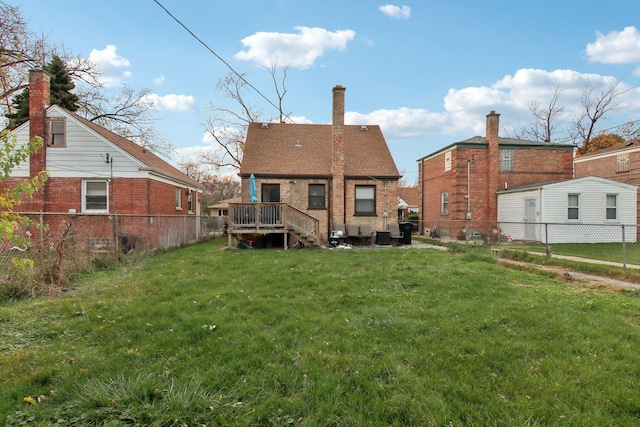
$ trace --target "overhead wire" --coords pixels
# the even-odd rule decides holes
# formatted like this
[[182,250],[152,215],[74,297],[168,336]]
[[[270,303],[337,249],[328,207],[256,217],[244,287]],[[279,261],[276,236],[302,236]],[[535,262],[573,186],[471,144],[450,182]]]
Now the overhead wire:
[[[252,84],[240,73],[231,65],[213,50],[210,46],[194,33],[191,29],[172,13],[158,0],[153,0],[157,5],[179,25],[186,31],[199,43],[220,61],[236,76],[244,83],[258,94],[262,98],[268,102],[272,107],[281,112],[281,108],[279,107],[265,95],[256,87]],[[300,130],[308,136],[313,141],[317,144],[319,148],[326,152],[333,158],[333,153],[329,150],[319,141],[312,135],[307,132],[304,127],[291,118],[289,114],[285,114],[285,118],[293,125],[298,125]],[[375,181],[384,181],[365,173],[357,166],[345,160],[345,167],[347,164],[354,170],[363,172],[363,176]]]

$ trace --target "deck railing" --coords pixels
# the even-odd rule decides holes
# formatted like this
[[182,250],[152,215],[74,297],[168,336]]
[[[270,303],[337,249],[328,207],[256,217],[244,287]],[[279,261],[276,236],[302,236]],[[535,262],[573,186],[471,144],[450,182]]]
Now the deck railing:
[[319,220],[315,218],[303,211],[284,203],[233,203],[229,205],[229,229],[255,229],[262,230],[272,228],[286,228],[294,230],[306,236],[317,236],[319,229]]

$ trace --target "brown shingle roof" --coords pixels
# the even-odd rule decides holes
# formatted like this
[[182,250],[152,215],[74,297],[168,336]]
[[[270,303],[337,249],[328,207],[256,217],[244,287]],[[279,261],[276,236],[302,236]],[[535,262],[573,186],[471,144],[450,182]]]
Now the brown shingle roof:
[[[332,125],[320,124],[301,124],[269,123],[267,128],[260,123],[249,123],[240,175],[245,176],[252,174],[266,176],[316,176],[327,177],[331,175]],[[375,125],[344,125],[345,162],[345,177],[399,178],[400,175],[379,126]]]
[[70,111],[62,109],[67,113],[100,135],[144,164],[151,170],[174,179],[183,183],[197,188],[200,184],[150,151],[135,143],[100,126]]
[[415,187],[398,187],[398,196],[404,200],[409,206],[419,206],[419,199],[418,192]]

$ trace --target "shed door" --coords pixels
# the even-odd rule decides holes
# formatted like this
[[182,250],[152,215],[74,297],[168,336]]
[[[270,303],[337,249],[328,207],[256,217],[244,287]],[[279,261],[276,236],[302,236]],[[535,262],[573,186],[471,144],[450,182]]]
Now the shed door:
[[530,199],[525,199],[525,215],[524,219],[525,225],[525,240],[536,240],[535,225],[534,223],[536,219],[536,201],[535,197]]

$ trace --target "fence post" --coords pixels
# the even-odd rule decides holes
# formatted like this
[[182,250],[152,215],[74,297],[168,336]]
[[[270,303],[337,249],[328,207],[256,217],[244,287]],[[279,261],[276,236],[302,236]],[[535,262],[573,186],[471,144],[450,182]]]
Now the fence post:
[[626,273],[626,263],[627,265],[626,258],[626,248],[625,229],[625,225],[623,224],[621,225],[622,229],[622,246],[623,264],[623,268]]
[[551,249],[549,245],[548,236],[548,223],[544,223],[545,235],[545,250],[547,258],[550,258],[551,256]]
[[117,214],[113,214],[112,217],[112,228],[114,243],[114,257],[117,261],[119,258],[118,256],[119,252],[119,242],[117,226]]
[[39,253],[40,261],[41,265],[44,265],[44,213],[40,211],[39,218]]

